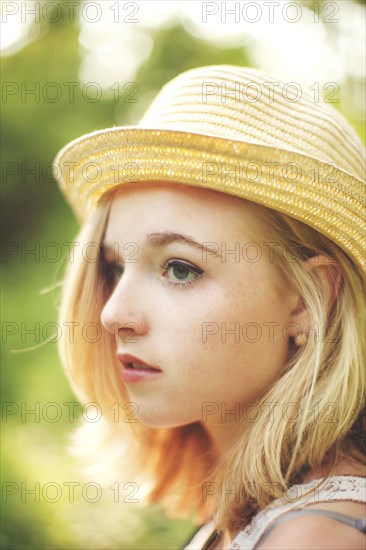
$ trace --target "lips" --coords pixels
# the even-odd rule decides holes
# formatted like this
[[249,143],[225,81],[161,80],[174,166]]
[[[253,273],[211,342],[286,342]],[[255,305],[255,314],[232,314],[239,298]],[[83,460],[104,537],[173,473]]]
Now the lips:
[[118,353],[117,356],[124,369],[130,369],[136,371],[144,371],[161,372],[161,369],[155,366],[150,365],[146,363],[139,358],[135,356],[128,354],[124,354]]

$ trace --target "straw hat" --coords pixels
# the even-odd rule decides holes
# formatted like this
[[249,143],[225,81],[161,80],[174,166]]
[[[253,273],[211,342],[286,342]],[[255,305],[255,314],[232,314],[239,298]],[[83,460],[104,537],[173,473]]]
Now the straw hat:
[[317,102],[296,83],[284,83],[257,70],[232,66],[207,66],[184,72],[164,86],[138,125],[110,128],[91,133],[74,140],[60,151],[55,160],[54,173],[70,205],[81,221],[86,219],[104,193],[125,183],[149,181],[168,181],[212,189],[244,198],[282,212],[313,227],[340,246],[362,270],[366,272],[365,243],[365,211],[364,148],[355,131],[339,113],[321,100]]

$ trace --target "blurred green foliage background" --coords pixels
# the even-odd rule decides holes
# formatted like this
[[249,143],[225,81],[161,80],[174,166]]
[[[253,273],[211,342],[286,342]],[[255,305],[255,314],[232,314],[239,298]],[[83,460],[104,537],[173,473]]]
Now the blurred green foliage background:
[[[118,98],[105,85],[101,99],[93,101],[83,93],[84,82],[80,76],[80,65],[88,52],[83,47],[81,23],[78,17],[81,2],[76,2],[74,22],[64,15],[56,21],[36,21],[38,36],[33,40],[31,31],[24,46],[2,58],[1,148],[2,156],[2,357],[2,524],[1,547],[8,550],[34,549],[150,549],[179,548],[195,528],[191,520],[169,520],[158,506],[142,511],[139,505],[113,501],[114,492],[105,487],[98,502],[90,502],[95,494],[92,487],[83,495],[85,484],[96,480],[82,478],[76,462],[68,453],[69,436],[77,421],[70,421],[69,408],[62,404],[76,402],[69,388],[57,354],[57,343],[45,341],[53,336],[59,298],[59,286],[67,260],[67,247],[63,244],[74,239],[78,229],[77,223],[52,178],[50,164],[58,150],[70,140],[90,131],[119,124],[136,122],[146,105],[165,82],[186,69],[201,65],[226,63],[251,66],[256,64],[253,41],[246,39],[246,26],[242,24],[243,41],[221,43],[190,31],[183,17],[143,29],[150,41],[149,53],[135,69],[135,76],[129,80],[138,84],[137,103],[126,102],[125,80],[115,76],[122,92]],[[364,112],[355,106],[364,90],[364,74],[344,76],[340,102],[333,106],[344,112],[361,136],[365,140]],[[342,19],[338,24],[324,23],[324,47],[335,47],[336,37],[342,30]],[[120,24],[119,34],[141,32],[141,24]],[[50,100],[53,96],[49,82],[58,84],[63,93],[56,101]],[[67,83],[79,83],[71,100]],[[74,499],[70,499],[70,482],[76,482]],[[310,2],[301,2],[302,9],[310,13]],[[147,1],[134,3],[143,11]],[[322,20],[322,3],[316,2]],[[63,8],[64,1],[51,2]],[[352,22],[348,21],[349,33],[352,36]],[[156,10],[162,10],[162,3],[156,3]],[[48,19],[52,19],[52,9],[51,5]],[[175,2],[168,2],[170,11]],[[25,492],[33,488],[37,493]]]

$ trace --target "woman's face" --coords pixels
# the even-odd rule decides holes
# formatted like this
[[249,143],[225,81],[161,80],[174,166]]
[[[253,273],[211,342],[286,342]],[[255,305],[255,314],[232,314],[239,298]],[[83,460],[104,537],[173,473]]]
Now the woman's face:
[[121,356],[120,379],[125,384],[131,402],[135,404],[135,415],[142,422],[153,427],[172,427],[200,421],[207,425],[235,421],[277,379],[288,359],[288,340],[285,325],[291,321],[291,312],[296,305],[296,295],[289,289],[281,294],[270,252],[270,245],[261,246],[251,204],[241,199],[213,191],[180,185],[146,183],[124,188],[114,196],[104,238],[105,256],[113,290],[103,309],[101,319],[105,328],[118,335],[115,352],[120,356],[127,354],[161,371],[155,372],[124,365],[129,360]]

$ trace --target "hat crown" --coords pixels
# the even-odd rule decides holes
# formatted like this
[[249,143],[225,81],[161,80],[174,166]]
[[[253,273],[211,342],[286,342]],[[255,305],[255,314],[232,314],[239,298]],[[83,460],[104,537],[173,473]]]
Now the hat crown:
[[226,65],[202,67],[184,72],[164,86],[140,121],[139,127],[188,132],[207,135],[234,141],[240,141],[299,153],[330,164],[363,180],[365,167],[364,147],[356,133],[343,116],[326,104],[322,98],[318,102],[296,82],[285,83],[254,69]]
[[106,193],[129,182],[169,182],[206,188],[234,195],[284,213],[312,227],[342,248],[366,275],[365,213],[364,148],[357,134],[342,115],[322,101],[318,103],[295,82],[284,83],[254,69],[224,65],[198,68],[185,72],[168,83],[157,96],[138,126],[122,126],[96,131],[76,139],[61,150],[55,159],[54,170],[55,176],[78,217],[85,221]]

